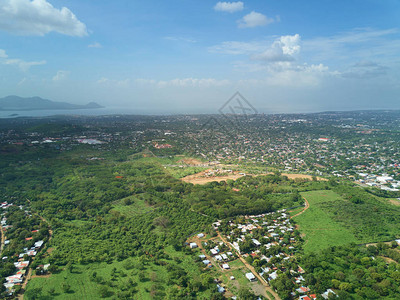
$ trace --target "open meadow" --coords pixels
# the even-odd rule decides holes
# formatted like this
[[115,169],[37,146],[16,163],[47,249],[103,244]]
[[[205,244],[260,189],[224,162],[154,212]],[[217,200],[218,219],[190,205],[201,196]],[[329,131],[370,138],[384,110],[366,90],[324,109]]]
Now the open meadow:
[[315,191],[300,193],[309,203],[310,207],[305,212],[294,218],[298,225],[300,230],[304,235],[305,240],[304,251],[309,252],[315,251],[326,248],[330,246],[334,246],[347,244],[353,242],[357,243],[358,241],[354,234],[342,224],[334,220],[329,212],[322,208],[321,204],[326,202],[339,201],[344,201],[341,197],[332,191],[328,190],[321,191]]

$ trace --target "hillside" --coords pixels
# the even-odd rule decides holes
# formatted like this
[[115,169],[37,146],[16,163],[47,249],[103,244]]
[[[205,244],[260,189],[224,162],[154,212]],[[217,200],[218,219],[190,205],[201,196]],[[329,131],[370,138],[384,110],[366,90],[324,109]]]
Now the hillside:
[[102,106],[94,102],[91,102],[85,105],[72,104],[65,102],[56,102],[51,100],[45,99],[38,97],[33,97],[25,98],[17,96],[8,96],[0,99],[0,111],[19,111],[42,110],[64,110],[87,109],[93,109],[102,108]]

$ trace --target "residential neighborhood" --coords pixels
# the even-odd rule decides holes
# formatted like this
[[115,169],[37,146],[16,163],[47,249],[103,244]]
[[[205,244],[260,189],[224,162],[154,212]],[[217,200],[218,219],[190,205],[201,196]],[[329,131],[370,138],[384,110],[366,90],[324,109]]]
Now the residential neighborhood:
[[[268,292],[276,295],[280,292],[280,278],[287,275],[291,285],[290,299],[297,299],[301,300],[316,299],[317,295],[305,284],[306,271],[297,262],[296,254],[302,243],[299,232],[290,217],[290,213],[284,209],[279,211],[264,214],[239,216],[229,220],[221,220],[211,224],[217,235],[213,237],[206,236],[202,233],[189,239],[188,246],[192,249],[200,249],[202,254],[197,254],[199,259],[206,269],[211,268],[218,270],[217,274],[229,274],[224,276],[220,276],[216,279],[218,291],[234,299],[236,289],[232,287],[232,281],[237,281],[238,273],[232,273],[232,267],[235,271],[241,265],[241,272],[239,276],[246,279],[252,289],[261,296],[268,297]],[[333,289],[329,289],[320,296],[327,299],[329,294],[336,295]],[[260,288],[254,288],[254,284],[258,284]]]
[[[45,242],[42,238],[49,236],[46,228],[44,231],[40,226],[39,220],[35,217],[33,217],[29,209],[22,205],[17,205],[5,201],[0,204],[1,210],[1,225],[2,241],[0,255],[2,263],[4,267],[4,272],[5,282],[3,283],[8,295],[17,294],[27,283],[32,273],[31,265],[37,255],[43,248]],[[18,235],[17,232],[22,232],[12,224],[15,222],[22,225],[20,217],[24,218],[24,222],[27,226],[24,233]],[[47,272],[50,264],[48,264],[40,267]],[[11,219],[11,225],[9,223]]]

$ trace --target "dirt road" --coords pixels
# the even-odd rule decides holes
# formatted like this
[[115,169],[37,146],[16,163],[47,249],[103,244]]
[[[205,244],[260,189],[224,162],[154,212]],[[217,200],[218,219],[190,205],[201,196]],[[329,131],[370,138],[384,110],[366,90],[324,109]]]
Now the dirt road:
[[1,236],[0,254],[0,257],[5,245],[4,244],[6,239],[5,235],[5,231],[3,230],[2,226],[0,226]]
[[309,207],[309,203],[305,197],[303,197],[304,201],[305,201],[305,205],[304,209],[295,215],[292,216],[291,219],[300,215],[304,213]]
[[[276,299],[280,300],[280,298],[278,294],[271,288],[264,278],[263,278],[255,271],[254,267],[249,264],[239,253],[238,256],[239,258],[245,266],[256,276],[260,283],[264,286],[267,291],[273,295],[274,299],[271,299],[272,300]],[[230,251],[234,251],[234,250],[230,243],[218,232],[218,237],[232,250]],[[270,298],[267,293],[264,293],[263,297],[264,296],[269,299],[270,299]]]

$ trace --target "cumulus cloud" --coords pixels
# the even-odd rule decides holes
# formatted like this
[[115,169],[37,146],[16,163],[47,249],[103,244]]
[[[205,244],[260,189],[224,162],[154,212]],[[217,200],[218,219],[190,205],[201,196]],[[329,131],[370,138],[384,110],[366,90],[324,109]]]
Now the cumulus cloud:
[[102,45],[100,43],[96,42],[95,43],[89,44],[88,47],[91,48],[102,48]]
[[268,17],[260,13],[253,11],[252,12],[246,15],[241,19],[237,21],[239,29],[240,28],[252,28],[260,26],[265,26],[269,24],[274,22],[274,19]]
[[258,54],[254,54],[251,59],[257,60],[261,60],[270,62],[287,61],[291,61],[295,60],[295,55],[300,52],[300,39],[301,39],[299,34],[292,35],[282,36],[273,42],[272,46],[264,52]]
[[236,2],[219,2],[214,6],[214,10],[216,11],[220,11],[232,13],[239,11],[242,11],[244,8],[244,3],[240,1]]
[[264,40],[264,41],[243,42],[235,41],[227,41],[217,45],[208,48],[208,52],[236,55],[249,55],[254,60],[260,60],[273,62],[280,61],[291,61],[295,60],[296,55],[300,52],[301,48],[300,44],[301,38],[299,34],[291,35],[282,36],[271,41]]
[[68,71],[63,70],[59,70],[56,74],[52,79],[54,81],[61,81],[67,78],[70,72]]
[[14,65],[18,67],[23,71],[25,72],[27,71],[33,66],[41,65],[46,64],[46,61],[42,60],[43,61],[34,61],[28,62],[18,58],[11,58],[7,55],[5,50],[1,49],[0,50],[0,64],[7,65]]
[[11,33],[25,35],[35,35],[42,36],[50,32],[56,32],[71,36],[78,36],[80,37],[88,35],[86,25],[77,19],[77,18],[68,8],[64,7],[60,9],[55,8],[50,3],[45,0],[0,0],[0,29]]

